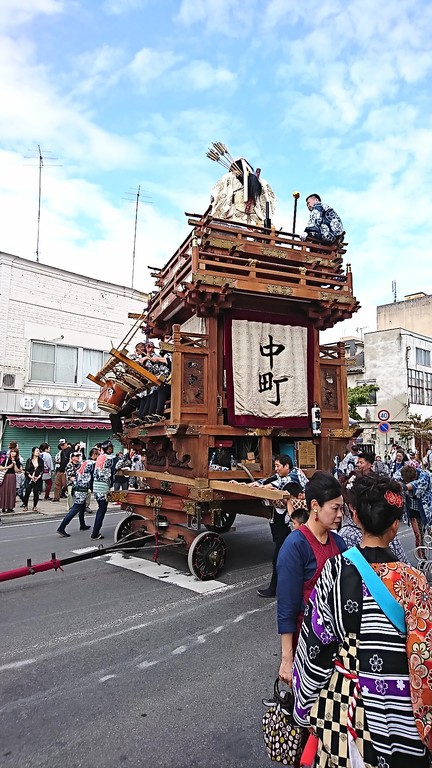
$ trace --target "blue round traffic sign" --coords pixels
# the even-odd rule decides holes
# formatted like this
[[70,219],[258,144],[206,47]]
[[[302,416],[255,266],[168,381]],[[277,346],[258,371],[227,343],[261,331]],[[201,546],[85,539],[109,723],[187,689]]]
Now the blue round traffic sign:
[[385,422],[390,420],[390,412],[386,409],[380,409],[377,414],[378,420]]
[[389,432],[391,428],[389,423],[385,422],[381,422],[378,426],[378,430],[383,433],[387,433]]

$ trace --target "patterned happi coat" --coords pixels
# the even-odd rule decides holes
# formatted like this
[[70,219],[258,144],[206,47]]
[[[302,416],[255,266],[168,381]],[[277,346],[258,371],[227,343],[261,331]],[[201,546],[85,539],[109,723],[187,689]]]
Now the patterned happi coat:
[[[317,768],[350,768],[348,730],[352,723],[356,745],[366,768],[425,768],[430,764],[428,748],[432,746],[432,590],[422,573],[410,566],[393,560],[392,550],[377,548],[363,548],[363,554],[405,610],[408,635],[400,634],[377,604],[352,563],[340,555],[327,562],[307,606],[293,668],[293,684],[295,696],[295,718],[299,724],[312,726],[319,739]],[[350,719],[355,695],[359,698]]]
[[92,490],[94,469],[95,461],[92,459],[88,459],[81,463],[76,475],[75,486],[74,500],[76,504],[84,504],[89,490]]

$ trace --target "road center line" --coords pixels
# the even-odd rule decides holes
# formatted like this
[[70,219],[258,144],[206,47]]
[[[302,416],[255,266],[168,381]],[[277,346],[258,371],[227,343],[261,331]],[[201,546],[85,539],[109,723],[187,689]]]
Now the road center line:
[[18,668],[27,666],[36,663],[38,660],[34,658],[32,659],[28,659],[7,663],[0,666],[0,672],[12,669],[16,669]]

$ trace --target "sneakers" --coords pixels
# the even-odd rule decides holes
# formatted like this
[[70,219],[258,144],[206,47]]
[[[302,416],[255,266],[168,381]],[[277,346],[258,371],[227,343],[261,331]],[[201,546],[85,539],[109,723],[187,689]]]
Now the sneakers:
[[96,539],[101,540],[99,539],[104,539],[104,537],[103,535],[99,533],[100,534],[95,535],[91,535],[91,539]]
[[53,503],[59,503],[59,499],[51,498],[48,500],[51,501]]
[[264,598],[274,598],[276,595],[276,590],[273,588],[269,586],[268,588],[259,588],[257,591],[257,595]]
[[70,533],[69,535],[64,529],[59,528],[58,527],[57,532],[61,537],[70,537]]
[[91,526],[87,525],[81,525],[80,528],[81,531],[89,530]]

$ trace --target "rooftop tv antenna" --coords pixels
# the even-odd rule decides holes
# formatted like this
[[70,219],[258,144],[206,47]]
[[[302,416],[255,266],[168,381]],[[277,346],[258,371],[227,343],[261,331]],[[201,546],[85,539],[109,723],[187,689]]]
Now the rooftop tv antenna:
[[[40,227],[41,205],[42,177],[42,169],[44,166],[44,159],[40,145],[39,144],[37,150],[27,150],[34,153],[38,152],[38,165],[39,169],[38,184],[38,202],[37,225],[36,254],[36,262],[39,262],[39,249]],[[26,156],[26,159],[35,159],[32,154],[31,156]],[[50,161],[49,166],[55,165],[60,166],[60,164],[52,163]],[[57,160],[58,158],[54,157],[50,157],[49,160]],[[52,154],[49,150],[45,154]],[[32,163],[27,165],[33,165]]]
[[[139,205],[141,199],[147,204],[152,204],[152,201],[150,197],[141,195],[141,185],[139,185],[135,196],[135,210],[134,231],[133,244],[132,261],[132,265],[131,286],[133,289],[134,285],[135,262],[136,250],[137,229]],[[122,198],[130,201],[133,199],[130,197]],[[126,195],[131,195],[133,194],[127,191]]]
[[394,302],[397,302],[397,287],[396,282],[394,279],[392,282],[392,288],[393,298]]
[[363,342],[364,336],[364,331],[370,326],[365,326],[361,327],[357,327],[356,329],[356,332],[360,334],[360,338]]

